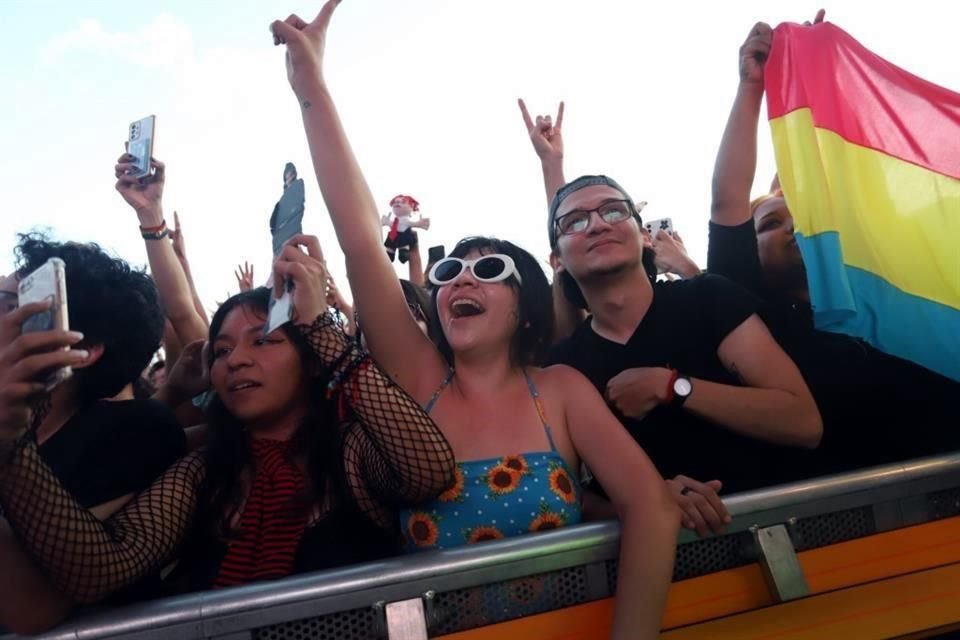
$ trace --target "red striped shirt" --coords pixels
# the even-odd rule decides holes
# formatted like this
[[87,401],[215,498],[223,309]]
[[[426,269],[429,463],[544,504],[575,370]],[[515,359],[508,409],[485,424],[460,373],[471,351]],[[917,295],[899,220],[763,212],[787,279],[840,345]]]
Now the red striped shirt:
[[267,440],[251,440],[249,447],[255,462],[254,482],[241,516],[239,535],[230,543],[220,565],[214,588],[240,585],[256,581],[281,578],[291,575],[297,548],[306,528],[307,511],[303,499],[306,478],[289,460],[287,442]]

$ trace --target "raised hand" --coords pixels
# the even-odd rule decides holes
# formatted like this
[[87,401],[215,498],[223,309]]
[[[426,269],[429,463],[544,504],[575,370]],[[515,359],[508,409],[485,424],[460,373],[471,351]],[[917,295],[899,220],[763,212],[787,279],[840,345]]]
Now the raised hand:
[[[814,25],[819,24],[823,22],[825,17],[825,9],[819,9],[812,24]],[[811,23],[808,20],[804,24],[811,27]]]
[[185,250],[185,243],[179,218],[178,213],[174,210],[174,228],[170,230],[169,234],[173,247],[175,253],[180,260],[184,260],[186,255]]
[[740,58],[739,65],[741,82],[755,84],[762,86],[764,78],[764,65],[769,54],[772,43],[773,32],[768,23],[758,22],[751,30],[746,40],[739,50]]
[[340,0],[327,0],[320,12],[312,22],[308,23],[294,13],[285,20],[276,20],[271,25],[275,45],[286,44],[286,63],[288,79],[295,93],[300,96],[302,90],[308,86],[310,82],[322,79],[322,62],[325,45],[326,33],[331,17]]
[[167,374],[164,384],[165,396],[168,400],[171,407],[175,407],[184,402],[206,391],[210,387],[209,374],[207,366],[207,343],[203,340],[197,340],[185,346],[172,368]]
[[140,179],[132,175],[137,168],[132,155],[124,153],[118,160],[115,166],[116,189],[141,218],[160,212],[162,208],[162,197],[165,179],[165,164],[152,157],[150,163],[151,172]]
[[672,235],[662,229],[652,239],[652,245],[655,256],[655,264],[661,272],[677,274],[685,278],[689,278],[700,273],[700,269],[688,254],[680,234],[675,231]]
[[562,125],[564,110],[564,102],[560,101],[555,124],[549,114],[544,116],[538,115],[534,121],[530,115],[524,101],[519,98],[518,103],[523,120],[534,148],[542,162],[553,161],[562,161],[563,154]]
[[327,286],[326,297],[327,305],[340,311],[349,317],[352,313],[352,308],[346,301],[336,284],[333,276],[328,273],[327,278]]
[[[319,239],[315,236],[300,234],[290,238],[274,262],[274,294],[278,299],[283,293],[285,283],[289,280],[293,285],[292,297],[295,314],[294,320],[296,324],[310,325],[328,307],[326,294],[329,278],[325,265]],[[305,253],[300,247],[307,249]]]
[[240,291],[245,292],[254,288],[254,276],[253,265],[252,265],[245,261],[243,265],[239,265],[235,271],[235,276],[237,280]]

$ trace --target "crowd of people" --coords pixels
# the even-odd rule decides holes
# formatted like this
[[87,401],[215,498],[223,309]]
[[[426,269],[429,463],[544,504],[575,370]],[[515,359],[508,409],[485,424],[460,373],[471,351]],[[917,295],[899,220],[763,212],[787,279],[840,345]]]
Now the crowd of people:
[[[721,533],[730,520],[721,495],[959,448],[956,435],[944,426],[960,384],[847,336],[814,330],[804,272],[789,210],[775,180],[771,193],[751,202],[765,56],[771,45],[771,28],[758,23],[740,50],[740,83],[715,164],[707,266],[701,273],[676,233],[645,231],[637,202],[617,181],[604,175],[564,176],[563,103],[556,117],[531,115],[520,100],[521,116],[544,173],[552,283],[534,256],[507,239],[471,236],[425,267],[416,242],[408,253],[410,280],[399,281],[383,241],[382,221],[323,76],[325,34],[338,2],[329,0],[312,23],[293,16],[271,25],[276,45],[286,45],[288,77],[301,112],[317,180],[346,263],[354,304],[348,304],[330,277],[318,238],[297,233],[276,249],[270,287],[257,287],[249,264],[236,271],[240,289],[209,318],[195,291],[179,220],[168,230],[163,208],[164,164],[154,159],[147,178],[133,177],[133,158],[125,153],[115,165],[116,189],[138,217],[149,260],[149,276],[91,244],[59,242],[38,234],[23,234],[16,249],[16,271],[0,281],[0,625],[26,634],[48,628],[78,606],[245,584],[428,549],[446,549],[608,518],[621,521],[622,534],[612,638],[656,637],[670,583],[677,533],[681,525],[705,536]],[[17,281],[54,256],[66,264],[70,331],[22,332],[20,327],[45,304],[17,305]],[[287,292],[292,297],[292,320],[268,332],[271,300]],[[51,391],[37,376],[66,365],[74,374]]]

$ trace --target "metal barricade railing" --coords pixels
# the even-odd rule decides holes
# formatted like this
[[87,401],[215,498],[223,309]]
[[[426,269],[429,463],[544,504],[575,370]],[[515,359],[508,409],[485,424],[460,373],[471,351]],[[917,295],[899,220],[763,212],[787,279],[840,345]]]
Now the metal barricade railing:
[[[42,636],[50,640],[115,638],[253,640],[417,638],[446,634],[606,598],[615,590],[619,529],[615,523],[595,523],[441,552],[430,552],[215,592],[207,592],[154,601],[79,617]],[[771,580],[772,593],[784,600],[803,595],[803,583],[798,581],[793,553],[960,514],[960,454],[952,454],[730,496],[725,501],[733,518],[724,535],[701,540],[687,530],[680,534],[674,580],[683,580],[760,561]]]

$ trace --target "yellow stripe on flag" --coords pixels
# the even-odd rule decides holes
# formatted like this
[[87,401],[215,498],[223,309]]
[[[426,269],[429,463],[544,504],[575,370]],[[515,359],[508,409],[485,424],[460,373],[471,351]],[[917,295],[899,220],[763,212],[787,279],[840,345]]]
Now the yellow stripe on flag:
[[848,142],[832,131],[815,127],[809,108],[802,108],[770,121],[779,175],[799,232],[808,237],[825,232],[838,232],[845,264],[877,275],[902,291],[960,310],[960,204],[960,181],[871,149]]

